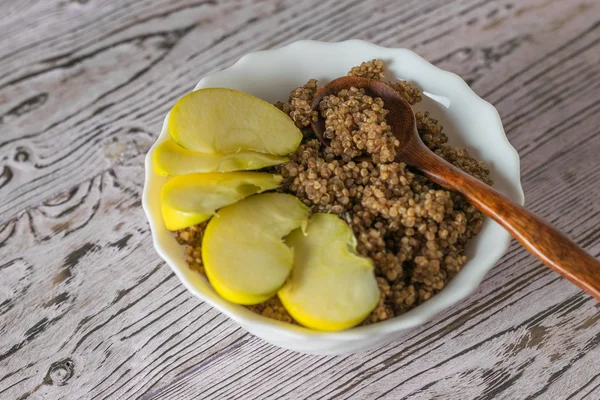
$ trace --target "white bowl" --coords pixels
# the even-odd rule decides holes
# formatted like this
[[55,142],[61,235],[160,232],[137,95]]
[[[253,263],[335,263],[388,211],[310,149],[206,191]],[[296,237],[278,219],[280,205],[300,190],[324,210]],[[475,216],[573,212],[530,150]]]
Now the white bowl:
[[[506,138],[499,115],[494,107],[477,96],[462,79],[452,73],[439,69],[409,50],[386,48],[356,40],[328,43],[313,41],[299,41],[278,49],[257,52],[246,55],[231,67],[203,78],[195,88],[224,87],[247,92],[272,103],[287,99],[289,92],[312,78],[318,79],[321,84],[346,74],[353,66],[375,58],[384,60],[387,77],[413,81],[425,92],[424,100],[415,108],[430,111],[433,117],[440,120],[452,144],[465,147],[476,157],[487,162],[491,169],[494,187],[518,203],[523,204],[524,198],[520,182],[519,156]],[[361,351],[386,344],[401,337],[400,333],[423,324],[441,311],[453,305],[473,292],[484,276],[502,256],[510,242],[510,235],[496,223],[487,219],[480,234],[467,247],[468,261],[460,272],[439,294],[405,314],[383,322],[334,333],[325,333],[283,323],[260,316],[241,306],[226,301],[215,292],[205,278],[188,268],[184,256],[184,247],[179,245],[163,223],[159,201],[160,190],[166,179],[154,173],[151,154],[156,145],[168,137],[166,118],[161,134],[147,155],[145,163],[146,168],[143,207],[150,224],[154,245],[159,255],[167,262],[184,285],[196,296],[216,308],[253,334],[277,346],[310,354],[338,354]]]

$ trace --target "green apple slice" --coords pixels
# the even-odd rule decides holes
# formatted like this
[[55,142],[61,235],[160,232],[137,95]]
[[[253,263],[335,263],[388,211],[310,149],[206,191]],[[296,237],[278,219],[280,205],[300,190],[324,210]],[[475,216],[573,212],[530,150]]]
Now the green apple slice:
[[163,217],[167,229],[172,230],[183,229],[202,222],[208,219],[220,208],[234,203],[248,196],[268,190],[275,189],[282,180],[282,176],[265,173],[249,172],[236,172],[222,173],[217,172],[213,173],[200,173],[177,176],[171,179],[163,186],[161,194],[161,202]]
[[180,99],[171,110],[168,122],[169,133],[174,140],[182,146],[190,150],[205,153],[234,153],[250,151],[283,156],[295,151],[299,145],[303,135],[291,119],[279,109],[263,100],[243,92],[224,88],[208,88],[191,92]]
[[155,172],[163,176],[171,176],[202,172],[227,172],[249,170],[254,170],[283,163],[289,160],[285,157],[253,152],[245,152],[226,154],[220,154],[200,153],[188,150],[180,146],[174,140],[166,140],[157,146],[153,153],[153,163]]
[[234,303],[248,305],[261,303],[274,295],[284,284],[292,269],[293,256],[290,248],[285,245],[282,238],[292,231],[305,225],[307,221],[309,210],[299,199],[291,195],[276,193],[268,193],[253,196],[218,211],[208,224],[202,241],[202,256],[207,276],[214,289],[224,298]]
[[371,260],[356,254],[356,240],[349,226],[335,215],[329,214],[313,214],[305,232],[297,229],[286,238],[286,244],[294,250],[294,266],[291,276],[286,284],[277,294],[286,309],[297,322],[312,329],[327,331],[336,331],[346,329],[359,324],[376,307],[380,295]]

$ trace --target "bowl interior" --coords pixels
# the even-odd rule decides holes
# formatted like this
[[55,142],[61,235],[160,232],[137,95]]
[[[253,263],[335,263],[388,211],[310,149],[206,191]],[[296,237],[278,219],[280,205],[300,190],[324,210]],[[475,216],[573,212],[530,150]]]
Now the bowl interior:
[[[491,169],[494,187],[516,202],[523,204],[523,194],[520,183],[518,155],[506,139],[498,113],[491,105],[481,99],[456,75],[439,69],[408,50],[384,48],[360,41],[329,43],[301,41],[282,48],[249,54],[227,69],[210,75],[202,79],[195,88],[224,87],[243,91],[273,103],[279,100],[286,100],[291,90],[314,78],[321,84],[346,74],[351,67],[374,58],[384,59],[387,79],[402,79],[414,82],[424,93],[423,101],[416,106],[417,111],[429,111],[433,118],[440,120],[452,145],[467,148],[473,156],[488,163]],[[467,251],[468,261],[461,272],[438,294],[428,301],[405,314],[387,321],[334,334],[340,337],[354,337],[375,330],[391,332],[420,325],[437,313],[463,298],[474,290],[485,274],[499,260],[511,240],[509,234],[493,221],[487,219],[480,234],[469,244]],[[241,324],[267,324],[282,334],[319,335],[331,335],[285,324],[256,315],[243,307],[232,304],[219,297],[204,278],[187,267],[184,258],[184,250],[165,227],[162,221],[159,199],[160,190],[166,179],[153,173],[151,156],[146,159],[146,183],[144,191],[144,207],[150,222],[156,249],[169,264],[188,289]],[[165,122],[157,144],[168,136]]]

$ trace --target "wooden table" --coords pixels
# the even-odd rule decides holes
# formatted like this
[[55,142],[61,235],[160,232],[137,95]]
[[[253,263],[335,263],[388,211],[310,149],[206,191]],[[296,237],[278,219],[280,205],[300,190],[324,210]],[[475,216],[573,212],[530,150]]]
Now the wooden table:
[[342,357],[305,356],[273,347],[247,333],[190,294],[153,250],[148,226],[141,208],[144,155],[158,135],[164,116],[176,99],[192,89],[201,76],[229,65],[248,52],[275,47],[303,38],[333,41],[359,37],[382,45],[411,48],[438,66],[461,75],[475,91],[498,108],[510,140],[522,156],[522,177],[528,207],[563,230],[598,257],[600,249],[600,3],[596,0],[458,0],[302,1],[2,0],[0,8],[0,399],[474,399],[600,399],[600,305],[514,244],[473,295],[419,329],[410,332],[391,345],[364,354]]

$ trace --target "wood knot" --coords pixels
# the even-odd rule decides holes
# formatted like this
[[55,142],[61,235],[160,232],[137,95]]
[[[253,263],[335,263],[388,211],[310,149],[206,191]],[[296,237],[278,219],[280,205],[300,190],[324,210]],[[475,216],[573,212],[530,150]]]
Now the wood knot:
[[22,147],[18,147],[16,153],[14,157],[14,161],[19,162],[25,162],[29,160],[29,154],[27,150]]
[[65,385],[69,379],[73,376],[75,364],[71,359],[65,359],[56,362],[51,365],[46,376],[45,381],[47,384],[61,386]]

